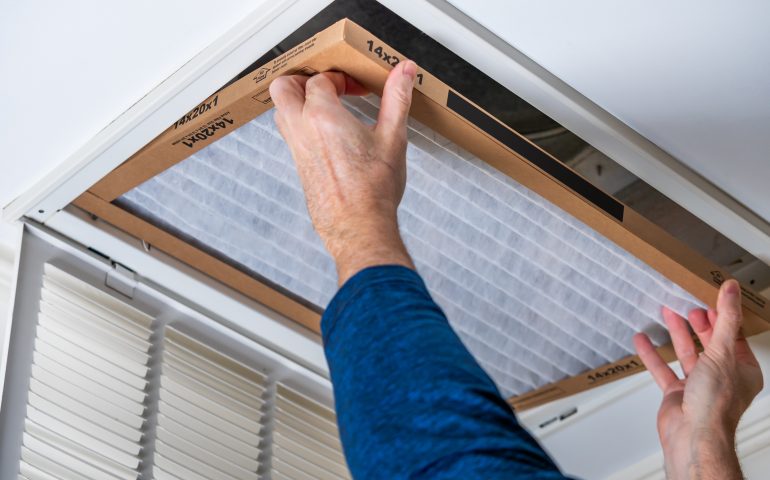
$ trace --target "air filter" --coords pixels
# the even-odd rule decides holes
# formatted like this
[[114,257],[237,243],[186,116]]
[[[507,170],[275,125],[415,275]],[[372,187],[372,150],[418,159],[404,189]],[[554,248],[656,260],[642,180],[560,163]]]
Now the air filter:
[[[431,292],[468,348],[506,395],[516,395],[622,358],[632,352],[631,336],[637,331],[647,331],[657,345],[667,341],[659,310],[663,304],[682,314],[700,302],[637,258],[559,208],[417,122],[410,119],[407,188],[399,213],[401,233]],[[318,237],[313,231],[291,155],[274,124],[272,110],[120,197],[118,205],[250,274],[261,277],[286,292],[322,309],[336,292],[335,268]],[[376,118],[376,97],[347,100],[349,107],[365,122]]]

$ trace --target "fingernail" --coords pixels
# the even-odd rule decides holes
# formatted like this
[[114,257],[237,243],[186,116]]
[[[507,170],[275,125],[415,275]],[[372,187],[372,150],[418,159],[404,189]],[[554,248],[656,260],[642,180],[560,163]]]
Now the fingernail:
[[413,80],[416,76],[417,67],[415,62],[411,61],[412,60],[407,60],[403,68],[403,74]]
[[725,292],[729,295],[736,296],[739,292],[739,286],[737,281],[733,280],[728,280],[728,281],[725,288]]

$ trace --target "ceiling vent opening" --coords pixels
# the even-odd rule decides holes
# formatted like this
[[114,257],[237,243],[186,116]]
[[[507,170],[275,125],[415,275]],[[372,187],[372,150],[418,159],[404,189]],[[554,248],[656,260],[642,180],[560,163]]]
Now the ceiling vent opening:
[[[658,207],[665,198],[646,203],[648,187],[533,107],[376,2],[337,0],[254,63],[273,67],[248,68],[206,101],[236,93],[253,102],[228,132],[199,142],[194,149],[166,156],[143,148],[74,203],[308,327],[317,331],[319,314],[336,290],[334,267],[310,225],[291,158],[271,119],[271,101],[262,75],[248,72],[276,72],[325,34],[316,32],[346,16],[372,30],[346,30],[340,48],[351,48],[354,36],[383,37],[383,45],[415,60],[438,91],[446,89],[449,96],[424,99],[437,104],[419,108],[439,108],[461,131],[434,131],[425,116],[410,123],[409,184],[400,215],[402,233],[429,288],[471,350],[507,395],[520,395],[614,362],[630,365],[631,337],[635,331],[649,331],[658,346],[667,342],[659,311],[664,304],[682,313],[709,300],[719,279],[729,274],[737,258],[750,263],[744,252],[700,223],[697,239],[680,225],[696,218],[683,213],[660,223],[690,245],[689,250],[657,229],[654,212],[671,213],[676,208]],[[377,97],[347,100],[350,108],[366,122],[376,117]],[[675,257],[700,258],[691,249],[718,262],[686,266]],[[613,197],[613,193],[636,201],[652,223]],[[382,69],[381,58],[369,57],[372,66],[350,65],[364,74]],[[183,134],[171,128],[148,146],[157,145]],[[511,161],[486,158],[484,152],[511,151]],[[211,109],[197,118],[200,125],[224,111]],[[291,67],[301,72],[315,71],[305,63]],[[544,189],[567,189],[569,194],[544,193]],[[661,270],[676,268],[675,282]],[[761,300],[757,300],[758,316],[767,314]],[[194,123],[183,126],[186,132],[199,127]],[[642,368],[638,363],[621,375]],[[246,86],[262,90],[246,94]],[[452,101],[472,114],[464,115]],[[484,143],[476,149],[467,142]]]

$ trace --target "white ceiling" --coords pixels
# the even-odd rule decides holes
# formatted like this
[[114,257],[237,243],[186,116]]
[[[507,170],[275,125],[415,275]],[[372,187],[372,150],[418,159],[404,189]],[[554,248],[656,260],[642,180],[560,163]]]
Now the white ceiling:
[[255,8],[253,0],[233,0],[220,4],[204,0],[139,0],[128,2],[106,2],[98,0],[42,1],[5,3],[0,20],[0,87],[0,147],[3,153],[0,165],[0,206],[4,206],[35,183],[148,92]]
[[538,2],[527,0],[449,0],[453,5],[649,139],[770,222],[770,95],[770,3],[765,0],[684,0],[673,2],[661,0],[595,0],[591,1],[557,0]]
[[[484,26],[770,221],[770,195],[765,185],[770,175],[770,31],[765,24],[770,15],[770,4],[762,0],[720,1],[609,0],[536,2],[519,0],[448,0]],[[0,206],[7,205],[173,72],[254,9],[254,0],[233,0],[217,3],[201,0],[106,2],[101,0],[35,1],[4,4],[0,24],[0,151]],[[1,229],[3,239],[13,238]]]
[[[488,0],[482,4],[475,0],[450,0],[451,3],[740,201],[770,222],[770,196],[765,185],[770,175],[770,38],[765,22],[770,16],[770,3],[763,0],[745,0],[741,2],[686,0],[678,2],[632,0],[619,4],[613,0],[535,2],[520,0]],[[250,0],[235,0],[218,5],[213,15],[210,2],[199,0],[158,2],[147,0],[119,4],[97,0],[43,1],[9,3],[0,19],[0,71],[12,73],[0,76],[0,99],[5,114],[0,115],[0,145],[5,154],[0,163],[0,207],[9,203],[217,37],[255,8]]]

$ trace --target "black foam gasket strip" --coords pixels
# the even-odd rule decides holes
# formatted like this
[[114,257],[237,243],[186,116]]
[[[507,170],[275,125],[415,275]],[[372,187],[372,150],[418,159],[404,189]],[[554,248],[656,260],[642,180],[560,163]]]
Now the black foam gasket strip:
[[624,205],[620,202],[588,181],[561,162],[541,150],[515,133],[491,116],[450,90],[447,102],[447,107],[533,164],[549,175],[616,219],[622,222],[624,214]]

